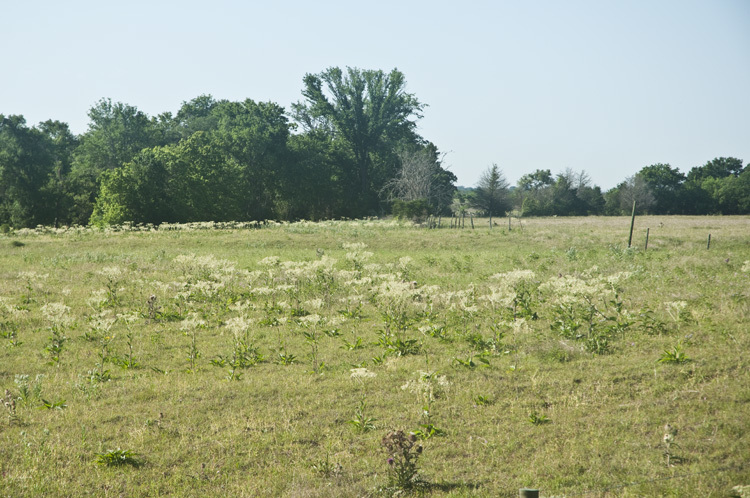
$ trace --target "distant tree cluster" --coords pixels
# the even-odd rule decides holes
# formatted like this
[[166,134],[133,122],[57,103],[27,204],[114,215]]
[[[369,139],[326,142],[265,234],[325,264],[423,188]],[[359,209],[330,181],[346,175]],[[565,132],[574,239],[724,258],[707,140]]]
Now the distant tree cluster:
[[521,177],[514,189],[510,187],[496,164],[487,168],[474,189],[456,194],[454,212],[472,208],[483,215],[494,216],[511,211],[523,216],[570,216],[630,214],[634,203],[638,214],[679,214],[694,215],[717,214],[750,214],[750,168],[743,165],[742,160],[734,158],[717,158],[701,166],[692,168],[686,176],[666,163],[647,166],[604,194],[599,187],[592,184],[590,177],[585,171],[578,172],[568,169],[554,176],[549,169],[535,171]]
[[638,173],[613,189],[606,194],[606,214],[618,214],[628,210],[634,199],[641,211],[653,214],[750,214],[750,167],[744,166],[742,159],[721,157],[711,160],[702,166],[694,167],[685,175],[668,164],[656,164],[642,168]]
[[185,222],[197,221],[325,219],[389,214],[416,219],[432,214],[460,213],[470,209],[479,214],[499,217],[512,210],[524,216],[617,214],[629,213],[634,200],[638,211],[655,214],[750,214],[750,169],[734,158],[717,158],[684,174],[666,164],[650,165],[605,194],[585,172],[538,170],[525,175],[511,188],[496,164],[488,168],[474,189],[456,192],[456,176],[445,168],[437,147],[416,133],[416,124],[425,106],[406,90],[405,76],[396,69],[390,71],[330,68],[303,78],[303,100],[292,105],[290,114],[274,102],[216,100],[208,94],[183,103],[178,112],[150,117],[131,105],[102,99],[89,110],[89,129],[79,136],[72,133],[66,123],[51,120],[29,127],[22,115],[0,116],[0,226],[16,228],[49,225]]

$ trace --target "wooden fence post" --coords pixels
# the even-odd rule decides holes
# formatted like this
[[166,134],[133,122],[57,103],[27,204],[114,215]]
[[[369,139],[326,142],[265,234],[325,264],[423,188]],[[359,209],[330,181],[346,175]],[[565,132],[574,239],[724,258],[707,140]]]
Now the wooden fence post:
[[631,220],[630,234],[629,238],[628,247],[629,249],[631,247],[633,230],[634,226],[635,212],[636,202],[634,199],[633,204]]
[[711,239],[711,235],[709,232],[708,237],[707,246],[707,250],[711,249],[710,248]]
[[650,228],[647,228],[646,238],[645,242],[645,246],[644,250],[646,251],[648,248],[649,234]]

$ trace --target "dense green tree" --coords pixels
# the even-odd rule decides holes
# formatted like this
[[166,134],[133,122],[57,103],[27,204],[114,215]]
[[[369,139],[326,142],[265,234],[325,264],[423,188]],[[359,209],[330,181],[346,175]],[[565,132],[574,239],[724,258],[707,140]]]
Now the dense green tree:
[[34,127],[29,128],[23,116],[17,115],[5,116],[0,113],[0,223],[6,223],[16,227],[27,227],[39,224],[52,224],[54,220],[54,213],[45,194],[45,190],[54,174],[55,164],[54,146],[49,137],[42,131]]
[[189,101],[184,102],[172,121],[172,128],[177,134],[179,138],[186,138],[198,131],[210,132],[217,129],[219,121],[219,114],[214,112],[218,106],[226,101],[216,101],[211,95],[203,94]]
[[62,224],[67,225],[71,224],[73,220],[73,214],[74,202],[70,175],[75,151],[79,144],[78,137],[71,132],[68,124],[54,120],[49,120],[39,124],[38,128],[46,137],[53,164],[46,184],[42,189],[42,194],[45,199],[46,211],[42,216],[47,220],[52,220],[55,226]]
[[687,176],[687,181],[696,182],[708,178],[723,178],[729,176],[739,176],[743,170],[743,164],[741,159],[720,157],[714,159],[699,167],[695,167],[691,169]]
[[558,174],[554,183],[551,188],[552,192],[552,214],[560,216],[579,215],[585,215],[587,210],[584,202],[577,195],[578,189],[587,186],[587,176],[583,173],[580,179],[572,170],[568,169],[563,172]]
[[680,214],[683,210],[681,191],[685,179],[685,175],[679,172],[678,168],[673,168],[668,164],[659,163],[642,168],[636,175],[644,180],[649,189],[653,195],[655,203],[652,209],[653,214]]
[[510,208],[508,184],[502,172],[495,163],[482,173],[474,191],[471,203],[472,207],[476,208],[483,214],[490,217],[490,221],[493,216],[502,216]]
[[276,217],[275,205],[279,192],[280,176],[288,159],[287,142],[290,133],[288,120],[283,108],[274,103],[257,103],[248,99],[242,102],[223,102],[218,105],[215,111],[218,117],[218,128],[214,134],[216,143],[221,147],[228,161],[235,165],[239,172],[238,184],[240,213],[238,219],[264,219]]
[[174,196],[171,190],[169,180],[174,157],[173,146],[166,146],[143,150],[130,161],[120,168],[106,171],[102,174],[100,190],[91,219],[92,224],[118,224],[129,221],[157,224],[163,222],[173,222],[178,220]]
[[[416,119],[420,118],[423,106],[414,95],[405,92],[406,81],[403,73],[395,69],[386,74],[382,71],[347,68],[346,74],[335,66],[317,74],[307,74],[304,79],[303,95],[307,102],[293,105],[296,120],[306,127],[331,131],[334,135],[343,138],[351,148],[355,160],[356,174],[347,176],[357,182],[347,186],[355,191],[362,210],[371,211],[376,210],[378,192],[395,171],[398,163],[392,155],[398,143],[415,141]],[[380,174],[373,174],[374,155],[379,152],[381,163]]]
[[251,100],[240,102],[221,102],[211,111],[215,116],[217,125],[215,130],[197,131],[176,144],[143,150],[121,168],[105,171],[102,175],[101,189],[92,220],[97,223],[119,223],[126,220],[140,222],[179,221],[207,221],[250,220],[277,217],[277,203],[282,203],[288,194],[281,191],[282,183],[279,178],[284,172],[286,160],[290,158],[287,147],[289,127],[282,108],[272,103],[256,103]]
[[604,206],[604,200],[600,187],[592,186],[590,176],[584,171],[576,173],[569,168],[553,177],[550,170],[537,170],[520,178],[517,187],[513,193],[514,203],[523,216],[547,216],[551,215],[566,216],[582,216],[592,214],[602,214]]
[[81,138],[81,143],[76,152],[76,169],[97,172],[114,169],[129,161],[141,150],[158,144],[158,135],[156,131],[156,122],[135,107],[118,102],[114,103],[109,99],[102,99],[89,110],[88,115],[90,119],[89,129]]
[[550,170],[544,170],[538,169],[535,171],[522,176],[519,180],[513,194],[517,206],[522,216],[543,216],[553,214],[552,201],[552,191],[551,187],[555,182]]
[[161,144],[164,139],[158,120],[152,119],[135,107],[118,102],[114,103],[109,99],[102,99],[90,109],[88,115],[90,119],[89,128],[80,138],[80,145],[76,150],[72,170],[72,186],[76,208],[73,218],[77,223],[86,223],[90,217],[96,197],[99,192],[99,181],[103,172],[121,167],[135,157],[141,150]]
[[692,168],[688,174],[683,186],[681,193],[684,200],[684,213],[689,214],[704,214],[733,213],[737,212],[740,201],[735,195],[729,195],[732,185],[739,185],[743,182],[734,182],[743,172],[742,160],[730,157],[726,158],[722,157],[713,159],[702,166]]
[[742,214],[750,214],[750,169],[746,168],[739,176],[731,175],[720,178],[708,177],[701,183],[702,190],[706,191],[714,202],[715,211],[725,215]]
[[279,178],[278,187],[280,193],[275,203],[278,216],[284,219],[309,219],[314,220],[335,218],[350,215],[350,206],[356,203],[356,199],[350,189],[346,189],[347,182],[341,180],[354,166],[354,159],[349,148],[341,141],[333,140],[327,132],[319,130],[311,130],[306,133],[290,136],[288,143],[289,160],[285,162]]
[[225,158],[221,145],[212,141],[211,137],[203,132],[197,132],[178,144],[143,150],[130,162],[119,168],[102,173],[101,187],[92,216],[92,224],[114,224],[126,221],[159,223],[165,222],[212,221],[241,220],[240,175],[239,168]]

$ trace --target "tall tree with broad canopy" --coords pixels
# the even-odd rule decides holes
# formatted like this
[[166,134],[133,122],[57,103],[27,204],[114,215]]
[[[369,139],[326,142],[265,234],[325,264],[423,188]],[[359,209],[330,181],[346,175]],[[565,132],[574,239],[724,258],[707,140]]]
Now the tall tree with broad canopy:
[[395,149],[399,142],[412,142],[416,139],[415,128],[424,106],[414,95],[406,92],[406,81],[404,75],[396,69],[387,74],[380,70],[363,70],[348,67],[345,72],[337,67],[331,67],[318,74],[307,74],[304,78],[304,87],[302,93],[307,102],[292,105],[296,120],[306,128],[328,129],[336,136],[342,137],[350,146],[355,159],[356,170],[356,183],[352,185],[363,208],[369,211],[376,209],[377,194],[390,175],[382,175],[378,178],[372,178],[373,154],[379,151]]
[[76,150],[72,170],[73,187],[75,191],[75,203],[77,207],[73,220],[78,223],[86,223],[90,217],[99,189],[99,181],[103,172],[118,168],[130,161],[143,149],[161,145],[162,137],[157,120],[150,118],[144,113],[133,106],[119,102],[114,103],[109,99],[102,99],[89,110],[88,115],[90,119],[89,128],[81,137],[80,145]]
[[682,210],[680,194],[681,189],[686,177],[677,168],[673,168],[668,164],[657,163],[643,168],[636,174],[645,181],[654,197],[655,203],[653,214],[680,214]]

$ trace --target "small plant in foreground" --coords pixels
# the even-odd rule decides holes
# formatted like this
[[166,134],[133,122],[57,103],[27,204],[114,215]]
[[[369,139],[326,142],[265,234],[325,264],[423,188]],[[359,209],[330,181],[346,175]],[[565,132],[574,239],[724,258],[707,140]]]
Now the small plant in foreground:
[[416,394],[422,403],[422,416],[424,423],[419,425],[422,429],[417,430],[414,434],[423,439],[428,439],[433,436],[445,436],[446,432],[433,424],[433,408],[435,401],[443,396],[449,384],[445,376],[439,375],[438,372],[430,371],[420,371],[418,379],[410,381],[400,387],[404,390],[408,390]]
[[103,453],[97,454],[97,464],[110,467],[129,465],[136,467],[141,464],[137,458],[137,454],[129,450],[123,450],[118,448],[114,450],[109,450]]
[[236,335],[234,337],[232,354],[228,356],[219,355],[218,359],[212,360],[212,363],[217,366],[222,366],[227,365],[230,370],[226,380],[240,380],[243,374],[237,369],[246,369],[263,361],[266,357],[258,351],[260,350],[250,342],[246,334],[244,338]]
[[319,350],[319,335],[314,329],[312,330],[306,330],[302,332],[303,336],[305,340],[311,348],[310,357],[312,365],[312,372],[318,374],[322,372],[325,367],[325,363],[319,360],[318,352]]
[[127,341],[126,342],[128,349],[128,351],[125,356],[121,357],[114,357],[111,359],[114,363],[118,365],[124,369],[132,369],[137,368],[141,365],[134,356],[133,351],[133,333],[129,331],[126,337]]
[[429,422],[421,425],[422,428],[414,431],[414,435],[415,435],[421,439],[425,440],[429,439],[434,436],[439,437],[443,437],[447,435],[446,431],[437,427],[433,424]]
[[68,341],[68,337],[64,334],[65,330],[73,320],[69,317],[70,308],[62,303],[48,303],[42,307],[42,312],[45,317],[50,323],[49,330],[52,332],[44,349],[48,354],[50,358],[50,364],[59,366],[60,360],[65,343]]
[[311,469],[318,474],[324,477],[330,477],[340,475],[343,469],[341,464],[337,462],[331,462],[329,453],[326,453],[325,459],[318,460],[310,464]]
[[16,409],[16,404],[15,399],[11,392],[6,389],[4,398],[2,398],[2,402],[8,411],[8,422],[11,426],[13,422],[17,420]]
[[347,422],[352,425],[357,432],[365,433],[375,429],[376,427],[374,423],[378,420],[367,415],[367,405],[363,396],[355,412],[355,417]]
[[486,396],[482,395],[478,395],[473,398],[474,403],[478,406],[487,406],[493,404],[494,401],[490,398]]
[[663,441],[665,446],[665,450],[666,464],[668,468],[673,466],[672,461],[677,460],[673,453],[673,448],[678,446],[675,442],[675,438],[677,434],[678,430],[669,424],[664,425],[664,432]]
[[418,460],[422,453],[423,449],[421,445],[417,443],[417,436],[414,434],[407,434],[401,430],[389,432],[382,440],[381,444],[386,450],[389,456],[387,460],[388,468],[389,484],[397,492],[406,492],[411,491],[425,483],[418,478]]
[[290,365],[296,363],[297,359],[294,354],[288,352],[284,346],[282,346],[276,351],[276,355],[274,359],[274,363],[282,365]]
[[361,349],[365,347],[362,341],[362,337],[357,337],[355,341],[351,343],[349,342],[345,339],[343,339],[343,344],[342,349],[349,350],[351,351]]
[[691,361],[684,352],[681,344],[677,344],[671,350],[665,350],[658,361],[660,363],[683,363]]
[[197,314],[193,314],[186,319],[182,321],[181,328],[185,336],[189,337],[190,343],[187,348],[188,352],[187,359],[189,363],[188,371],[192,373],[196,372],[196,362],[201,356],[201,354],[197,347],[196,334],[196,329],[201,328],[205,328],[206,324],[204,320],[198,318]]
[[157,300],[157,295],[150,295],[146,303],[147,305],[147,314],[148,318],[147,323],[154,322],[157,320],[157,315],[160,311],[161,308],[156,304]]
[[68,407],[64,399],[52,402],[42,398],[42,405],[40,408],[52,409],[56,409],[61,410]]
[[61,330],[54,328],[52,330],[52,334],[49,338],[49,343],[45,346],[45,350],[49,355],[51,365],[59,365],[61,355],[65,344],[68,340],[68,337],[63,334]]
[[471,354],[464,360],[457,357],[453,357],[452,363],[455,368],[461,366],[466,368],[473,369],[480,365],[475,360],[475,359],[479,362],[485,366],[490,366],[489,360],[486,358],[486,354],[481,353],[477,355]]
[[29,375],[16,375],[14,381],[18,390],[19,394],[18,398],[25,406],[29,406],[34,400],[41,399],[41,395],[42,387],[41,382],[44,377],[44,374],[38,374],[32,383],[29,382]]
[[540,415],[536,412],[532,412],[529,416],[528,419],[532,424],[537,426],[546,424],[551,422],[551,420],[545,415]]

